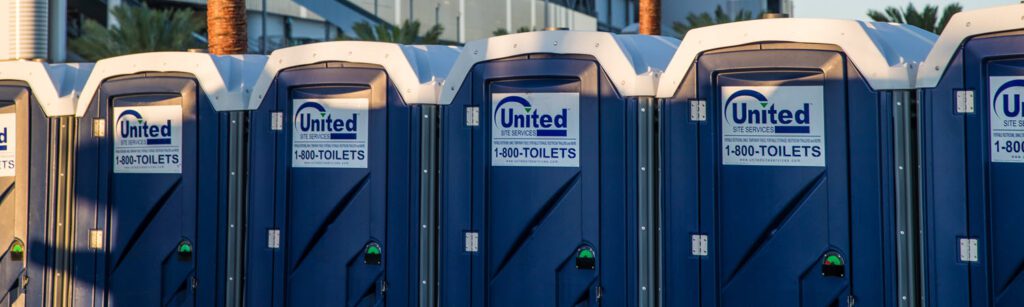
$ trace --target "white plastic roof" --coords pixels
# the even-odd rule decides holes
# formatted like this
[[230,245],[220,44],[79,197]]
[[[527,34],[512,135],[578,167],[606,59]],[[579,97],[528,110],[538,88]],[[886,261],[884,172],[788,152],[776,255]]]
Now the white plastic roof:
[[607,73],[621,95],[628,96],[653,96],[656,91],[659,76],[667,66],[672,54],[679,44],[678,40],[666,37],[635,35],[617,35],[605,32],[563,31],[541,31],[507,35],[478,40],[467,43],[457,61],[449,74],[441,94],[440,103],[444,105],[450,104],[475,64],[482,62],[522,55],[543,53],[592,55]]
[[196,77],[202,89],[209,98],[214,108],[219,111],[245,110],[252,85],[258,76],[268,57],[261,55],[230,55],[220,56],[203,53],[181,52],[153,52],[128,55],[104,59],[97,62],[78,100],[74,115],[79,117],[84,115],[101,83],[109,78],[146,72],[177,72],[191,74]]
[[658,97],[665,98],[672,96],[698,56],[705,51],[762,42],[784,42],[830,44],[840,47],[866,79],[871,87],[877,90],[898,89],[910,89],[914,87],[914,68],[923,61],[936,39],[936,35],[913,26],[899,24],[845,20],[781,18],[738,22],[700,28],[689,31],[684,38],[682,46],[676,53],[658,88]]
[[917,76],[917,87],[922,88],[928,88],[935,87],[944,73],[957,51],[964,42],[972,37],[979,35],[1024,29],[1024,4],[1014,4],[964,12],[954,15],[948,23],[928,57],[922,64]]
[[254,95],[250,96],[248,104],[251,109],[258,108],[273,81],[281,70],[304,65],[329,61],[339,61],[380,65],[384,68],[407,104],[436,104],[441,83],[460,52],[457,47],[420,45],[414,46],[377,42],[355,41],[337,41],[303,45],[275,50],[270,56],[266,66],[262,70],[253,88]]
[[11,61],[7,62],[0,62],[0,80],[10,80],[26,82],[40,104],[43,111],[48,117],[73,115],[77,99],[93,67],[93,63],[80,63],[52,64],[30,61]]

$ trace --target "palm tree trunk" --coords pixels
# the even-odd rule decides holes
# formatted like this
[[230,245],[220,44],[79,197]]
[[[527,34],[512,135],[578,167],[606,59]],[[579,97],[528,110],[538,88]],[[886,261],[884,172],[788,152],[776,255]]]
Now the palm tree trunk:
[[248,52],[245,0],[207,0],[207,17],[209,44],[209,51],[213,54],[242,54]]
[[661,10],[660,0],[639,0],[639,33],[647,35],[660,35],[661,33],[660,24],[661,20],[660,16]]

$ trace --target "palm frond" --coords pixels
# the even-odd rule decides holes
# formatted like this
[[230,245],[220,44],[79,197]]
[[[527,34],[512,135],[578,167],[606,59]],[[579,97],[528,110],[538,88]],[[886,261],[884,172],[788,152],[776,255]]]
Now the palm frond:
[[734,15],[736,16],[730,16],[720,5],[711,13],[705,12],[698,14],[690,13],[684,18],[686,22],[674,22],[671,26],[672,30],[676,32],[681,39],[689,30],[712,25],[732,22],[756,19],[753,15],[751,11],[741,10]]
[[110,28],[104,26],[93,20],[85,20],[82,26],[82,35],[69,41],[69,46],[72,51],[86,59],[95,61],[104,58],[133,53],[161,51],[182,51],[203,46],[191,36],[205,27],[205,20],[189,9],[177,10],[168,10],[152,9],[144,4],[140,6],[132,6],[124,5],[114,8],[111,13],[116,20],[118,25]]
[[348,39],[368,41],[390,42],[404,44],[435,44],[439,42],[444,29],[440,24],[436,24],[425,31],[421,37],[420,33],[421,25],[419,21],[411,20],[406,20],[398,27],[383,23],[372,25],[367,21],[356,22],[352,27],[352,32],[356,35],[353,37],[346,37],[343,39]]
[[948,5],[942,9],[942,15],[939,14],[939,7],[934,5],[926,5],[920,10],[911,3],[904,8],[894,7],[891,6],[884,9],[885,11],[869,10],[866,15],[874,21],[886,22],[903,23],[916,26],[924,30],[936,33],[941,33],[953,15],[963,10],[959,3],[953,3]]

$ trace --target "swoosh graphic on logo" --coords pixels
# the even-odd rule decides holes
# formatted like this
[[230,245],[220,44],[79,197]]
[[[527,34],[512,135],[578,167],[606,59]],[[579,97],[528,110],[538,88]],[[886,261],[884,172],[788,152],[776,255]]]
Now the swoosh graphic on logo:
[[304,109],[309,108],[313,108],[320,112],[322,116],[326,111],[324,107],[319,104],[315,102],[305,102],[297,109],[295,113],[296,120],[297,122],[298,116]]
[[[993,96],[992,105],[993,110],[999,110],[997,106],[998,101],[998,97],[999,97],[1001,93],[1010,88],[1015,87],[1024,87],[1024,80],[1019,79],[1017,80],[1013,80],[1005,83],[999,87]],[[1002,112],[995,112],[1001,119],[1002,117]]]
[[[767,98],[762,94],[756,91],[752,90],[741,90],[732,94],[726,101],[724,110],[728,110],[731,103],[736,99],[742,97],[751,97],[756,99],[761,102],[767,102]],[[723,118],[728,120],[727,112],[723,112]]]
[[504,104],[512,102],[521,104],[523,107],[528,109],[533,106],[524,98],[519,96],[508,96],[499,101],[492,116],[495,118],[494,123],[496,124],[499,122],[495,119],[498,118],[498,112]]
[[134,110],[129,109],[122,112],[117,119],[117,122],[120,122],[124,116],[129,115],[131,115],[135,117],[140,120],[142,119],[142,118],[141,114]]

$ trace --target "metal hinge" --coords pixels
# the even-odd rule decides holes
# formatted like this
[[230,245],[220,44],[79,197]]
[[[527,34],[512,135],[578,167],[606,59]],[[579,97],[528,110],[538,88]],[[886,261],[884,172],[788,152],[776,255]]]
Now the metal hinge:
[[465,232],[465,251],[474,253],[479,251],[479,232]]
[[91,249],[98,250],[103,248],[103,243],[104,239],[103,230],[99,229],[91,229],[89,232],[89,248]]
[[699,256],[703,257],[708,255],[708,236],[704,234],[694,234],[691,238],[691,242],[692,246],[691,251],[693,256]]
[[272,249],[276,249],[280,248],[280,230],[278,229],[268,229],[268,245],[267,243],[268,248]]
[[380,292],[382,296],[385,296],[388,289],[388,285],[386,280],[382,280],[381,283],[381,288]]
[[272,112],[271,115],[271,129],[274,131],[279,131],[283,130],[283,112]]
[[706,121],[707,117],[706,102],[705,100],[691,100],[690,105],[691,121]]
[[98,138],[102,138],[105,137],[106,129],[105,119],[101,118],[94,118],[93,121],[93,133],[94,137]]
[[959,238],[960,256],[960,261],[965,262],[979,262],[978,247],[978,240],[975,238]]
[[601,300],[603,296],[603,287],[597,285],[595,299],[596,299],[596,303],[600,303]]
[[479,106],[470,106],[465,108],[466,116],[466,126],[474,127],[479,125]]
[[974,99],[974,90],[958,90],[955,92],[956,98],[956,109],[957,113],[964,114],[973,113],[975,112]]
[[850,295],[847,298],[847,303],[848,307],[854,307],[856,300],[854,296]]

